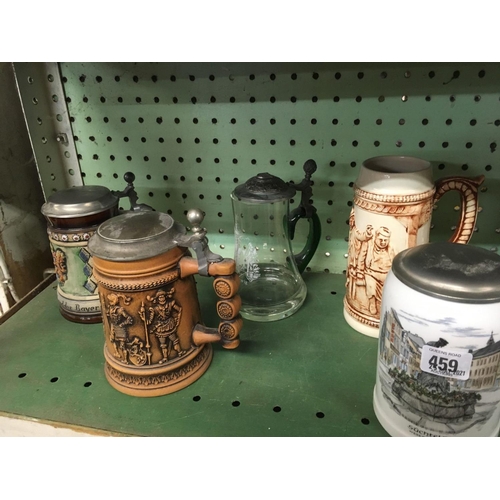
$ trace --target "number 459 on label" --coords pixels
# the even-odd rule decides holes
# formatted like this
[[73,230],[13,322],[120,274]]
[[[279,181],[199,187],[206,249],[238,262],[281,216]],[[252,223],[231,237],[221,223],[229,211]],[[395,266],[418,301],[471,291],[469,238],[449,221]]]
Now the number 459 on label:
[[454,349],[440,349],[432,346],[424,345],[422,349],[422,354],[420,366],[421,370],[425,372],[440,376],[464,380],[468,380],[470,373],[470,369],[472,362],[472,354],[466,350]]

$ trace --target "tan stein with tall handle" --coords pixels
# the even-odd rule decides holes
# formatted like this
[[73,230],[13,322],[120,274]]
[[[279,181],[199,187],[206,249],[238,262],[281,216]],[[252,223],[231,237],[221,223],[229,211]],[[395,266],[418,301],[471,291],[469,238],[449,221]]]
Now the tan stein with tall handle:
[[382,289],[394,257],[403,250],[429,242],[429,236],[433,206],[447,191],[458,191],[461,198],[461,212],[455,231],[449,241],[464,244],[468,243],[474,231],[478,210],[478,189],[484,180],[482,175],[474,178],[460,177],[447,177],[433,182],[431,163],[422,159],[403,156],[381,156],[366,160],[362,165],[354,187],[354,201],[349,220],[350,227],[346,276],[346,291],[344,299],[344,316],[348,324],[358,332],[373,337],[378,337],[379,330]]
[[[89,249],[92,255],[102,311],[105,340],[104,351],[106,378],[115,389],[126,394],[141,397],[161,396],[180,390],[197,380],[209,367],[213,353],[211,343],[219,341],[225,349],[235,349],[239,344],[239,333],[243,325],[239,310],[241,303],[238,293],[239,278],[235,271],[234,259],[224,259],[210,251],[205,229],[201,227],[203,212],[195,209],[187,212],[192,232],[188,234],[185,227],[166,214],[159,212],[129,212],[103,222],[89,242]],[[217,328],[210,328],[203,325],[194,274],[214,277],[213,288],[218,299],[216,307],[220,322]],[[190,249],[194,251],[196,257],[192,257]]]
[[137,196],[133,184],[135,177],[133,173],[128,172],[123,176],[128,185],[121,191],[111,191],[104,186],[94,185],[77,186],[53,193],[40,210],[47,220],[47,229],[57,282],[57,296],[61,314],[65,319],[78,323],[98,323],[102,320],[99,298],[97,292],[97,284],[93,275],[93,262],[87,247],[90,238],[102,222],[119,214],[119,200],[123,197],[129,197],[132,211],[153,209],[147,205],[137,203]]

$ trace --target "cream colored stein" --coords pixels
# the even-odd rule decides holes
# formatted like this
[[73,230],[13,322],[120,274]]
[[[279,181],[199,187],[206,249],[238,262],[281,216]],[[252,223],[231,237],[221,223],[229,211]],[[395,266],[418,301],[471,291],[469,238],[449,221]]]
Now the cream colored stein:
[[394,257],[405,249],[429,242],[429,236],[433,206],[447,191],[454,190],[460,192],[461,202],[460,219],[449,242],[467,244],[473,234],[478,211],[478,189],[484,180],[482,175],[474,178],[458,177],[447,177],[433,182],[431,162],[418,158],[401,156],[381,156],[366,160],[362,165],[354,187],[354,201],[349,220],[350,227],[346,276],[346,293],[344,299],[344,316],[348,324],[360,333],[378,338],[379,330],[382,289]]

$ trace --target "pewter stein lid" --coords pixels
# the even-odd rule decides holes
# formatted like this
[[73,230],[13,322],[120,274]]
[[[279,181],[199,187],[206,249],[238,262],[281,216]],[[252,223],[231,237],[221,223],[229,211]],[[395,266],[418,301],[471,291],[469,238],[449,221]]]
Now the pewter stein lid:
[[278,177],[266,172],[258,174],[235,188],[234,194],[239,200],[258,203],[273,202],[292,198],[296,192],[295,188]]
[[49,197],[46,203],[44,203],[41,209],[42,214],[47,217],[62,218],[81,217],[95,214],[110,209],[118,203],[118,198],[107,187],[96,185],[86,185],[73,187],[56,192]]
[[181,224],[176,222],[169,214],[153,211],[138,211],[136,212],[127,212],[107,220],[100,225],[95,234],[89,239],[88,249],[94,256],[111,261],[134,261],[159,255],[179,245],[187,229]]
[[470,245],[459,244],[447,242],[436,242],[421,245],[404,250],[395,257],[392,264],[392,271],[397,278],[411,288],[427,295],[455,302],[472,303],[487,303],[500,302],[500,256],[492,251]]

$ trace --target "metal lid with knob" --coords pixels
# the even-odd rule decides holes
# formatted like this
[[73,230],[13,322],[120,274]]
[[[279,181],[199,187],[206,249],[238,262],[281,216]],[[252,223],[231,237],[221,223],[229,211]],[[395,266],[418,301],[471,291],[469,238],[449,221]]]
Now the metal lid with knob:
[[81,217],[98,213],[110,209],[118,203],[118,199],[107,187],[96,185],[88,185],[74,187],[59,191],[51,195],[41,209],[42,214],[47,217],[62,218]]
[[189,247],[195,250],[200,266],[200,274],[204,274],[203,270],[209,262],[217,262],[223,258],[209,251],[205,228],[200,227],[204,217],[203,212],[198,209],[190,209],[187,214],[187,218],[191,225],[192,234],[188,234],[185,226],[177,222],[169,215],[161,212],[151,211],[128,212],[107,220],[100,225],[95,233],[90,239],[88,245],[89,251],[96,257],[108,260],[125,262],[146,259],[166,252],[176,247]]
[[76,186],[53,193],[42,206],[41,211],[43,215],[49,218],[56,218],[61,219],[77,217],[83,217],[96,214],[111,209],[118,204],[119,199],[126,196],[130,198],[131,210],[147,209],[151,210],[151,207],[141,204],[137,204],[138,197],[133,184],[135,177],[134,173],[128,172],[124,174],[124,180],[128,183],[123,191],[111,191],[107,187],[98,185],[92,185]]

